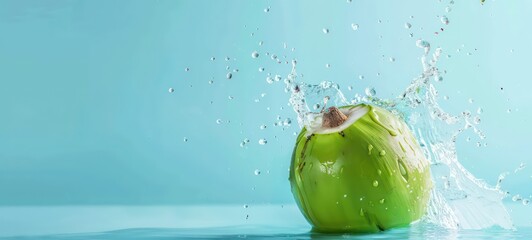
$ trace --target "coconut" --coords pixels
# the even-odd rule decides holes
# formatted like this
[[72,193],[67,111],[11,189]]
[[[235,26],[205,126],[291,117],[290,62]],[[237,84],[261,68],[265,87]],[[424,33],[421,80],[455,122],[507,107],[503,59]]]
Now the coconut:
[[375,232],[408,225],[423,216],[426,210],[432,186],[429,163],[405,122],[387,110],[367,104],[360,104],[355,106],[332,107],[315,119],[322,124],[313,123],[313,127],[304,127],[298,137],[292,158],[289,178],[293,194],[299,208],[314,230],[320,232]]

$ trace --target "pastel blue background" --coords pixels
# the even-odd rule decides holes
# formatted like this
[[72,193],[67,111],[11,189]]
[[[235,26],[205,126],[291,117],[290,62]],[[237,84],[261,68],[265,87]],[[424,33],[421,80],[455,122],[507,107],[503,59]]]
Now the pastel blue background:
[[[529,167],[513,175],[520,163],[531,164],[529,153],[532,129],[528,124],[532,114],[530,63],[532,35],[530,28],[531,1],[488,1],[482,6],[477,0],[456,1],[449,13],[444,12],[449,1],[338,1],[131,1],[106,0],[76,1],[0,0],[0,205],[49,205],[118,204],[124,205],[293,203],[287,179],[291,152],[298,129],[294,112],[287,106],[288,96],[281,81],[270,85],[264,81],[268,73],[287,76],[291,65],[284,62],[298,58],[298,71],[306,82],[317,83],[326,80],[337,82],[349,98],[371,86],[375,87],[379,97],[394,98],[421,72],[420,57],[423,51],[415,46],[416,39],[423,38],[445,50],[439,68],[447,71],[443,82],[436,84],[441,96],[450,96],[448,101],[440,101],[446,111],[457,114],[467,109],[474,113],[479,106],[483,108],[481,128],[487,136],[487,147],[476,147],[477,140],[472,133],[462,134],[457,143],[460,160],[474,175],[494,184],[501,171],[513,172],[502,186],[513,194],[530,195],[531,172]],[[278,117],[292,119],[292,126],[285,129],[273,126]],[[283,62],[278,65],[265,52],[276,54]],[[244,149],[238,145],[245,137],[251,140]],[[449,17],[449,25],[441,24],[441,15]],[[259,138],[267,138],[268,144],[258,145]],[[250,58],[253,51],[259,51],[259,59]],[[352,31],[351,23],[359,23],[359,30]],[[238,68],[229,81],[226,73]],[[411,30],[404,27],[406,22],[413,24]],[[322,28],[330,28],[330,34],[324,34]],[[262,172],[259,176],[253,175],[256,168]],[[464,141],[468,135],[474,139],[470,142]],[[258,67],[265,67],[266,72],[259,72]],[[268,129],[258,129],[264,123]]]

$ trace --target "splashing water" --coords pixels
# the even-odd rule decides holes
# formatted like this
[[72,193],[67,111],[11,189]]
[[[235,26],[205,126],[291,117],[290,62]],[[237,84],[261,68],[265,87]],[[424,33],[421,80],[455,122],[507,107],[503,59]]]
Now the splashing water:
[[357,95],[349,101],[343,95],[338,84],[331,82],[323,82],[317,85],[312,85],[301,82],[297,82],[296,61],[292,61],[292,70],[285,81],[286,91],[292,93],[289,102],[298,116],[299,125],[310,130],[321,126],[321,111],[326,104],[337,106],[361,103],[370,103],[384,108],[404,119],[415,135],[431,165],[432,179],[434,183],[428,210],[423,222],[436,225],[450,229],[480,229],[496,226],[511,230],[513,226],[511,219],[502,202],[504,195],[499,186],[492,187],[483,181],[476,178],[458,161],[455,143],[457,136],[467,129],[472,129],[482,140],[485,136],[473,123],[473,118],[468,111],[459,116],[454,116],[441,109],[437,101],[437,91],[432,81],[442,81],[436,64],[443,51],[438,47],[430,57],[430,43],[421,39],[416,42],[417,47],[424,49],[424,53],[421,59],[423,70],[422,74],[413,81],[397,99],[380,99],[371,94],[364,96]]

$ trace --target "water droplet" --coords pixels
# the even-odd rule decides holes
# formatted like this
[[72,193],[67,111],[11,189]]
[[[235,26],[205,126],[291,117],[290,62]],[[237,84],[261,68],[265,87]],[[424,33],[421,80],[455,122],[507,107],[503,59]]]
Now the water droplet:
[[407,29],[409,29],[413,26],[411,24],[407,22],[408,23],[405,23],[404,27]]
[[449,100],[449,96],[444,96],[443,99],[445,100]]
[[481,147],[482,146],[481,142],[478,142],[476,143],[477,147]]
[[476,124],[480,124],[481,120],[482,119],[478,116],[476,116],[473,120],[474,123]]
[[359,29],[359,25],[355,23],[352,23],[351,26],[354,31],[358,30]]
[[379,168],[377,171],[378,175],[381,175],[382,173],[382,172]]
[[267,126],[265,125],[261,125],[259,128],[262,130],[267,128]]
[[529,205],[530,201],[529,199],[523,199],[522,202],[522,204],[526,206],[527,205]]
[[263,41],[259,41],[258,45],[261,46],[263,45]]
[[226,56],[225,61],[229,61],[230,59],[231,58],[227,57]]
[[323,33],[328,34],[329,33],[329,29],[325,28],[322,29]]
[[168,91],[169,93],[173,93],[174,91],[174,89],[173,88],[169,88]]
[[184,137],[183,140],[184,142],[188,142],[188,138],[186,137]]
[[347,196],[347,194],[344,194],[343,197],[346,198]]
[[517,201],[521,201],[522,199],[522,197],[518,194],[517,194],[512,197],[512,201],[516,202]]
[[368,88],[365,89],[365,93],[366,95],[372,97],[370,96],[375,96],[376,92],[377,91],[373,88],[368,87]]
[[374,148],[373,145],[369,144],[368,147],[368,155],[371,155],[373,148]]
[[448,7],[445,8],[446,13],[447,12],[451,12],[452,8],[448,6]]
[[247,208],[250,207],[246,204],[242,206],[245,208]]
[[257,51],[253,51],[251,55],[253,59],[254,58],[258,58],[259,57],[259,53]]
[[518,173],[516,172],[523,170],[526,166],[527,165],[523,162],[521,163],[520,164],[514,171],[514,173]]
[[274,80],[277,82],[281,80],[281,76],[279,75],[275,75]]
[[483,113],[483,109],[479,107],[477,110],[478,115],[479,114],[482,114]]
[[264,12],[267,13],[270,11],[270,7],[268,7],[264,9]]
[[364,76],[363,75],[359,75],[358,77],[360,80],[364,79]]
[[385,200],[386,199],[382,199],[378,202],[381,204],[384,204]]
[[211,61],[215,61],[216,58],[215,57],[211,57]]
[[381,150],[379,154],[381,155],[379,156],[385,156],[386,155],[386,151],[385,150]]
[[211,80],[207,83],[212,84],[215,82],[212,80]]
[[326,68],[330,68],[332,66],[330,64],[326,64],[325,66]]
[[221,119],[217,119],[216,122],[217,124],[221,124],[222,122],[222,120]]
[[419,38],[416,42],[416,46],[420,48],[423,48],[425,52],[425,54],[429,54],[428,53],[430,50],[430,43],[424,40],[420,39]]
[[363,217],[364,215],[365,217],[364,210],[361,208],[359,212],[359,215]]
[[266,81],[268,84],[272,84],[274,82],[273,78],[272,78],[268,76],[266,79]]
[[373,182],[373,186],[376,187],[378,187],[379,184],[377,180],[374,180]]
[[507,109],[507,113],[511,113],[511,109]]
[[227,79],[231,79],[232,77],[232,73],[227,73],[226,77]]
[[471,103],[475,102],[474,101],[474,99],[470,98],[469,98],[468,102]]
[[261,67],[258,69],[260,73],[261,72],[262,72],[266,69],[263,67]]
[[272,54],[271,57],[272,60],[276,60],[277,58],[278,57],[274,54]]
[[389,60],[391,62],[395,62],[396,59],[394,57],[390,57]]
[[449,20],[446,16],[442,16],[440,19],[443,24],[448,25],[449,24]]
[[257,168],[254,172],[255,175],[260,175],[261,173],[262,172],[258,169]]
[[261,145],[263,145],[267,144],[267,140],[265,139],[259,139],[258,143]]

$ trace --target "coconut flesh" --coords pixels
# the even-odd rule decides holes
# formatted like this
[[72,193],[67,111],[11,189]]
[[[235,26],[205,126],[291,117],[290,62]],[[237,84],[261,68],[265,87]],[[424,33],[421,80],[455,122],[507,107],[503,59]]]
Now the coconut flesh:
[[343,108],[331,107],[325,112],[314,117],[314,121],[307,128],[307,136],[314,134],[327,134],[334,133],[342,131],[351,125],[367,113],[369,109],[363,105],[351,106],[353,107]]
[[305,126],[298,137],[293,153],[289,179],[294,197],[302,213],[315,230],[321,232],[375,232],[407,225],[419,219],[426,211],[432,185],[430,174],[429,163],[406,123],[385,109],[365,104],[360,104],[355,106],[331,107],[324,112],[313,116],[310,126]]

